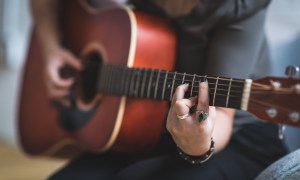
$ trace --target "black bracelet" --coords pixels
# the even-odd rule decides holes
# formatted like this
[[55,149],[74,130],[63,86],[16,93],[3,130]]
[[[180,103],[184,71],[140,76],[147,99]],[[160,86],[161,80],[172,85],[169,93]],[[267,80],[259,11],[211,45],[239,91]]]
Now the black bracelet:
[[177,149],[180,157],[186,161],[192,164],[201,164],[207,161],[213,154],[215,148],[214,147],[215,143],[212,137],[211,139],[211,143],[210,148],[204,155],[198,156],[193,156],[189,155],[184,152],[177,146]]

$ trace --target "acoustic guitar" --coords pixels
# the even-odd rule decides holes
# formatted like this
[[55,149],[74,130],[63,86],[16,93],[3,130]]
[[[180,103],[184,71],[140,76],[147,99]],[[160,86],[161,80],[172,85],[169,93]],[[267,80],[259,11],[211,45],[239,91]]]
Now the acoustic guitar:
[[[25,152],[34,155],[44,155],[56,157],[65,157],[84,150],[99,152],[107,152],[137,153],[150,151],[159,139],[165,121],[168,105],[177,86],[184,83],[190,84],[186,97],[198,95],[198,82],[206,78],[209,84],[210,105],[243,110],[249,112],[266,121],[296,126],[300,126],[300,80],[292,77],[267,77],[257,80],[222,77],[212,77],[173,71],[176,45],[176,39],[173,31],[167,22],[131,9],[110,4],[102,5],[97,4],[90,5],[94,1],[72,0],[65,0],[61,13],[62,20],[61,25],[64,39],[63,43],[76,55],[81,59],[85,69],[77,76],[77,81],[69,99],[87,104],[97,99],[97,105],[88,111],[79,110],[75,105],[69,108],[58,107],[49,101],[43,77],[43,58],[38,40],[33,31],[22,83],[20,94],[18,125],[20,143]],[[62,75],[66,75],[66,71],[62,71]]]

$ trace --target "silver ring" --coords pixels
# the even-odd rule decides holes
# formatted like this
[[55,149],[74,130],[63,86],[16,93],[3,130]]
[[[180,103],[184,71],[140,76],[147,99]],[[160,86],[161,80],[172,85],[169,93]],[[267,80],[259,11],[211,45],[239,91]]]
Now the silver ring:
[[177,115],[176,113],[177,118],[181,120],[185,119],[190,116],[190,113],[187,113],[183,115]]

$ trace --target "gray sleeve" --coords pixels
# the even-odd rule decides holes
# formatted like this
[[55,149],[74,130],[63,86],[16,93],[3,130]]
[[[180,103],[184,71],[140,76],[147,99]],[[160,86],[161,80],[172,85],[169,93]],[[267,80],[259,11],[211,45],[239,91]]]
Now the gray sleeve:
[[223,1],[223,8],[224,12],[223,12],[221,20],[222,20],[222,23],[231,23],[245,19],[255,14],[262,9],[266,8],[269,4],[270,4],[271,0],[225,0],[227,1]]
[[[262,9],[254,15],[248,18],[229,25],[218,28],[211,34],[212,38],[209,43],[207,59],[206,72],[207,75],[221,76],[237,78],[249,78],[257,69],[258,64],[262,65],[268,63],[263,61],[268,61],[267,55],[267,51],[265,39],[264,28],[266,9]],[[267,69],[263,69],[263,71],[267,72]]]

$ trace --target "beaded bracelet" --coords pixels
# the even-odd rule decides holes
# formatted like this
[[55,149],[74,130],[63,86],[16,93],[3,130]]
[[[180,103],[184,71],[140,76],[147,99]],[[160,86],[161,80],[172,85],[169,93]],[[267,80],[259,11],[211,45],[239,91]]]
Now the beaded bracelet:
[[180,157],[191,164],[201,164],[207,161],[213,154],[215,148],[214,147],[215,143],[212,137],[211,139],[211,143],[210,148],[204,155],[198,156],[193,156],[189,155],[184,152],[177,146],[178,153]]

